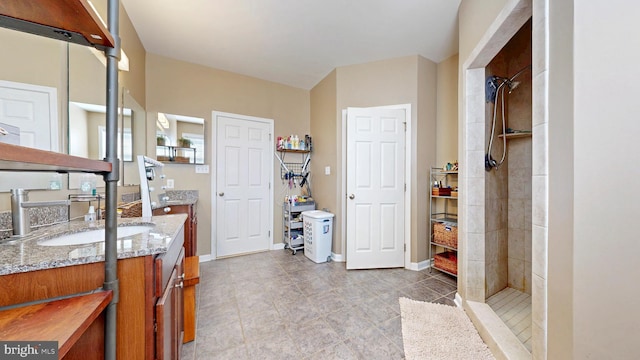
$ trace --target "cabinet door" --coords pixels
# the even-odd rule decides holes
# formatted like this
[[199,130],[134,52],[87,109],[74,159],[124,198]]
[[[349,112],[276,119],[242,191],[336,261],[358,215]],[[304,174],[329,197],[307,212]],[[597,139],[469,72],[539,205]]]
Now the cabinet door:
[[176,332],[175,325],[175,312],[177,307],[175,293],[175,284],[178,276],[176,268],[171,274],[169,283],[162,296],[158,301],[156,305],[156,360],[165,360],[178,359],[174,343],[178,340],[174,337]]
[[185,253],[185,257],[196,256],[197,244],[197,223],[196,204],[191,205],[173,205],[169,206],[170,210],[165,213],[163,208],[153,209],[153,215],[156,216],[168,214],[187,214],[188,218],[185,222],[185,237],[184,241]]
[[161,297],[156,304],[156,359],[159,360],[165,359],[176,360],[180,359],[180,352],[183,336],[183,289],[184,267],[184,253],[182,253],[178,259],[170,277],[168,284]]

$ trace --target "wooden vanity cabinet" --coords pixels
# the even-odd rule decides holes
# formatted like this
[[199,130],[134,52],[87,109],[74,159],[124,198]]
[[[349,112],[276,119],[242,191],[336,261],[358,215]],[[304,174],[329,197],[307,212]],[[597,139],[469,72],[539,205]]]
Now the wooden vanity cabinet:
[[185,238],[184,245],[186,258],[196,256],[197,252],[197,203],[194,204],[170,205],[164,208],[157,208],[152,211],[152,215],[155,216],[171,214],[187,214],[187,219],[185,222]]
[[195,340],[196,324],[196,304],[195,287],[199,282],[199,258],[196,254],[197,250],[197,203],[194,204],[172,205],[163,208],[153,209],[153,215],[156,216],[170,214],[187,214],[187,219],[185,220],[184,231],[185,235],[184,252],[186,267],[182,273],[183,286],[182,290],[183,298],[183,328],[184,332],[182,342],[186,343]]
[[[130,360],[179,359],[182,344],[183,320],[182,279],[184,266],[183,231],[180,231],[165,253],[158,255],[149,255],[118,260],[119,298],[117,306],[117,325],[116,348],[117,358]],[[97,262],[0,276],[0,289],[10,289],[10,291],[0,291],[0,306],[7,306],[92,291],[101,287],[104,282],[104,262]],[[65,359],[84,359],[89,354],[96,358],[101,358],[104,341],[104,316],[100,315],[70,350]]]

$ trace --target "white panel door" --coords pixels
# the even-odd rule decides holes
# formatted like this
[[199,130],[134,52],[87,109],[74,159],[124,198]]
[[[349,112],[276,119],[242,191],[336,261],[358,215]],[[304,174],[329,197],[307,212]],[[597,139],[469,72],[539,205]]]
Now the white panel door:
[[396,109],[368,108],[349,108],[347,114],[347,225],[347,269],[404,267],[404,239],[405,153],[405,111]]
[[270,249],[273,219],[272,213],[273,203],[270,186],[273,169],[272,141],[270,139],[273,127],[273,120],[214,112],[216,144],[215,154],[216,162],[216,179],[214,193],[216,208],[215,228],[217,257],[221,257],[266,250]]
[[4,81],[0,81],[0,122],[18,127],[20,131],[20,145],[50,151],[58,151],[58,130],[56,89],[47,87]]
[[[11,125],[20,128],[20,146],[36,148],[42,150],[59,151],[58,133],[57,91],[55,88],[0,80],[0,123]],[[49,189],[50,174],[30,172],[3,172],[0,178],[0,191],[7,191],[14,188],[33,189]]]

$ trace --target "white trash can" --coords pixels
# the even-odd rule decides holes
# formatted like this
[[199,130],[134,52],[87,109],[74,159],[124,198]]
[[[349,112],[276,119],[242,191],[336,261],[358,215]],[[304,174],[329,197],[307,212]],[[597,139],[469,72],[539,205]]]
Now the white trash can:
[[332,236],[332,226],[334,214],[318,210],[302,212],[303,219],[304,249],[305,256],[316,263],[321,263],[329,261],[331,256]]

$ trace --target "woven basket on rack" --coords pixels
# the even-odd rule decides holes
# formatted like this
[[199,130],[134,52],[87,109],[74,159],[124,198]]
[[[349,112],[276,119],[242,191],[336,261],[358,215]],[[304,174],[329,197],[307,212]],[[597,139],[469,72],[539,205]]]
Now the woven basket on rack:
[[442,253],[436,254],[434,256],[434,266],[436,269],[440,269],[453,274],[457,275],[457,256],[456,252],[451,251],[447,251]]
[[119,209],[122,209],[122,213],[121,217],[123,218],[140,217],[142,216],[142,201],[140,200],[136,200],[138,201],[135,201],[118,206]]
[[457,242],[458,234],[457,225],[453,223],[445,222],[435,222],[433,225],[433,242],[439,244],[455,249],[457,249],[458,240]]

